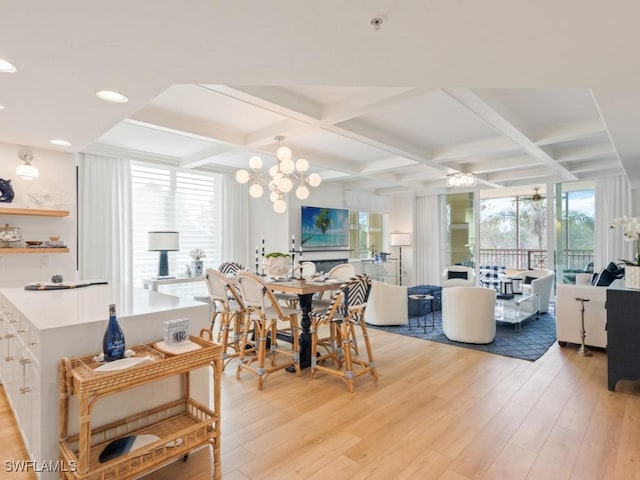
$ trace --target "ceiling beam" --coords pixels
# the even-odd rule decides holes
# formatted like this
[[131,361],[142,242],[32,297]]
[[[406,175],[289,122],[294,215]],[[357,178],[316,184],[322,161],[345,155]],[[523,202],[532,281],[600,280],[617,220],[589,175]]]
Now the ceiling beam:
[[[556,162],[550,155],[537,145],[523,132],[524,128],[516,126],[513,116],[486,94],[474,92],[469,89],[453,88],[442,91],[493,128],[502,135],[516,143],[519,147],[540,163],[544,165],[566,181],[573,181],[578,178]],[[507,116],[512,117],[507,121]]]

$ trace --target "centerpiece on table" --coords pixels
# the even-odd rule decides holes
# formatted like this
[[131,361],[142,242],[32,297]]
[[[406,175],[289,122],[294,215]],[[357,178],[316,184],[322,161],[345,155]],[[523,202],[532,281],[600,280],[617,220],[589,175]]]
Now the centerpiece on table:
[[192,272],[194,276],[203,276],[204,272],[203,263],[202,259],[206,257],[205,252],[201,248],[198,248],[191,250],[190,255],[193,261],[192,264],[193,265]]
[[621,259],[625,264],[625,285],[627,288],[640,289],[640,217],[632,217],[622,216],[613,220],[610,226],[612,229],[618,226],[622,227],[625,242],[630,243],[635,242],[635,257],[633,261]]
[[263,267],[266,274],[273,277],[279,277],[287,275],[291,268],[292,264],[292,259],[290,254],[277,252],[272,252],[266,254],[263,258]]

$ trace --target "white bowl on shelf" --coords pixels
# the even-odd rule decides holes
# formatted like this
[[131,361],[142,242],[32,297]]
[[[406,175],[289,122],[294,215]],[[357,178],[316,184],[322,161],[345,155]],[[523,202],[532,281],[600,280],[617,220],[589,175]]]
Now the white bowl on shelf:
[[45,244],[50,247],[60,247],[64,246],[64,242],[61,240],[57,240],[59,241],[46,241]]

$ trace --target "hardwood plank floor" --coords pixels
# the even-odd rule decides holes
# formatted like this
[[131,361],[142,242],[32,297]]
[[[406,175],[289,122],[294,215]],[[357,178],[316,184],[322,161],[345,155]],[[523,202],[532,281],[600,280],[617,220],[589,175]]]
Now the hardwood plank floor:
[[[424,478],[450,480],[481,479],[640,479],[640,382],[619,382],[615,393],[607,391],[605,352],[595,351],[592,357],[577,357],[574,345],[562,349],[555,343],[539,361],[533,363],[397,335],[372,329],[370,333],[380,377],[377,383],[369,377],[358,378],[355,394],[348,394],[344,382],[326,375],[311,380],[307,370],[300,379],[283,371],[269,376],[261,393],[255,389],[255,378],[247,374],[236,380],[234,364],[229,365],[222,379],[222,467],[224,479],[404,479]],[[186,463],[177,463],[148,477],[162,480],[209,478],[210,450],[205,449],[192,455]],[[0,461],[26,458],[4,394],[0,398]],[[0,470],[0,480],[31,479],[35,476],[8,473]]]

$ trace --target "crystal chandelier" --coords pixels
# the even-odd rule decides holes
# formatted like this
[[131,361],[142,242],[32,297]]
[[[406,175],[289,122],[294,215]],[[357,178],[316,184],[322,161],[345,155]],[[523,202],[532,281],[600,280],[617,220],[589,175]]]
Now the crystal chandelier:
[[450,188],[463,188],[472,187],[476,185],[476,176],[472,173],[468,173],[458,172],[458,173],[447,175],[446,180],[446,186]]
[[295,194],[298,199],[303,200],[309,198],[309,190],[307,186],[316,187],[320,185],[321,181],[320,175],[316,173],[305,175],[309,167],[308,161],[303,158],[293,161],[292,156],[292,150],[279,144],[285,138],[277,135],[275,139],[279,146],[276,152],[276,163],[267,171],[262,171],[263,163],[262,158],[258,156],[252,156],[249,161],[250,171],[243,169],[238,170],[235,175],[236,181],[242,184],[251,183],[249,194],[254,198],[260,198],[265,191],[261,183],[265,184],[270,193],[269,197],[273,204],[274,211],[278,213],[284,213],[288,207],[283,195],[289,193],[296,185]]

